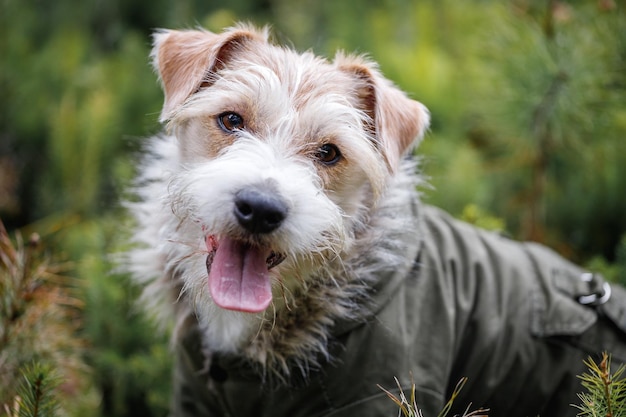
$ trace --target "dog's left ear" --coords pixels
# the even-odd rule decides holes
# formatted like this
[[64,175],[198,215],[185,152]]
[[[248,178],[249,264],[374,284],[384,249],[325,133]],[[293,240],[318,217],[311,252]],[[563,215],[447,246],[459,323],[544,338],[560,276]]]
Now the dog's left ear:
[[208,86],[215,80],[214,74],[226,65],[238,51],[244,49],[254,42],[267,42],[267,31],[260,31],[250,27],[239,26],[218,35],[204,30],[163,30],[154,34],[154,45],[151,55],[154,67],[157,71],[162,84],[165,96],[163,108],[160,118],[162,122],[171,118],[177,108],[181,105],[192,95],[204,87]]
[[409,98],[388,80],[382,76],[375,64],[359,57],[338,55],[335,59],[337,67],[351,75],[355,80],[356,92],[365,112],[370,118],[367,128],[371,129],[375,137],[376,143],[381,150],[386,160],[389,169],[392,173],[397,169],[403,156],[416,145],[422,138],[429,125],[430,117],[428,110],[423,104]]

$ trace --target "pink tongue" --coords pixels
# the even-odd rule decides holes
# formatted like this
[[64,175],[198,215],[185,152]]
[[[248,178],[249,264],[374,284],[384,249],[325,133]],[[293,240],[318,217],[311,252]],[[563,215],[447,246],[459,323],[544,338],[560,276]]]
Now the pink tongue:
[[[212,261],[208,278],[209,288],[212,298],[217,305],[225,309],[247,312],[260,312],[265,310],[270,304],[272,297],[270,278],[266,261],[270,252],[261,248],[252,247],[224,236],[219,241],[214,257]],[[213,248],[208,248],[210,252]]]

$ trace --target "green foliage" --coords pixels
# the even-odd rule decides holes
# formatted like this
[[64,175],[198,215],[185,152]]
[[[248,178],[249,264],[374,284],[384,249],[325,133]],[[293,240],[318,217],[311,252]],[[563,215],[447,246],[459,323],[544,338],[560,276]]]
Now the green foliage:
[[55,391],[60,383],[60,379],[49,366],[42,365],[36,362],[24,368],[23,373],[24,379],[17,392],[14,413],[11,417],[53,417],[58,415],[59,404],[55,396]]
[[[80,308],[82,304],[73,294],[70,280],[61,275],[62,267],[51,262],[42,253],[42,245],[38,235],[33,235],[25,245],[18,234],[14,245],[0,221],[0,370],[0,404],[9,407],[19,396],[25,403],[17,402],[21,413],[32,409],[40,400],[46,403],[59,402],[66,413],[93,412],[95,398],[87,379],[87,368],[82,358],[83,342],[76,334]],[[57,398],[47,394],[56,378],[52,378],[47,370],[60,369],[63,376],[63,392]],[[29,386],[16,391],[22,377],[23,372]],[[35,387],[41,390],[31,392],[27,397],[23,391]],[[72,398],[80,391],[80,397]]]
[[590,259],[586,266],[590,270],[599,272],[610,281],[616,283],[626,286],[626,234],[624,234],[616,249],[614,258],[615,262],[609,262],[604,256],[596,256]]
[[579,254],[597,250],[609,256],[626,226],[624,218],[616,208],[626,205],[625,194],[619,191],[625,172],[626,144],[622,139],[625,132],[623,120],[626,92],[622,74],[626,63],[622,52],[624,25],[623,9],[602,9],[590,2],[573,4],[554,2],[554,7],[523,10],[520,16],[513,14],[503,7],[489,7],[490,30],[481,41],[470,45],[473,56],[469,66],[474,84],[467,90],[472,100],[481,104],[471,110],[472,123],[469,138],[482,149],[486,169],[491,173],[491,200],[486,202],[491,211],[508,214],[505,220],[517,236],[547,242],[567,253]]
[[590,358],[584,363],[589,367],[589,372],[579,376],[586,391],[578,395],[582,405],[574,406],[580,410],[579,416],[600,417],[622,417],[626,416],[626,380],[622,375],[626,370],[626,366],[622,365],[615,372],[611,373],[611,357],[605,352],[599,365]]
[[[7,0],[0,15],[0,54],[2,61],[0,76],[0,93],[4,98],[0,105],[0,189],[13,190],[12,207],[0,205],[0,210],[14,223],[29,223],[24,233],[36,230],[53,246],[58,257],[71,260],[65,272],[81,279],[73,282],[73,295],[85,305],[80,312],[80,326],[75,318],[64,318],[65,324],[71,326],[71,332],[57,332],[42,316],[55,317],[55,303],[37,310],[42,314],[32,319],[35,329],[48,324],[40,334],[52,333],[49,342],[64,336],[68,342],[83,337],[90,345],[83,355],[92,370],[92,381],[71,381],[73,393],[79,390],[94,405],[91,385],[99,392],[102,415],[164,415],[169,397],[170,363],[165,336],[156,334],[134,304],[137,292],[124,276],[110,276],[110,257],[121,240],[118,205],[120,190],[133,174],[131,152],[139,147],[137,138],[157,129],[156,117],[162,99],[148,59],[149,47],[147,28],[131,27],[124,17],[110,26],[106,19],[124,11],[125,5],[116,10],[112,2],[104,2],[92,9],[90,2],[61,1],[51,7],[31,1],[22,2]],[[13,379],[21,362],[42,351],[27,340],[34,332],[16,332],[7,337],[10,342],[5,351],[10,359]],[[62,355],[68,351],[48,342],[47,355]],[[65,361],[56,367],[65,373],[73,370]],[[94,33],[90,23],[106,29]],[[93,408],[84,414],[95,415]]]
[[[162,27],[192,27],[201,23],[216,32],[240,19],[273,26],[277,40],[332,56],[337,48],[369,53],[387,76],[432,110],[432,129],[419,149],[435,191],[426,193],[425,200],[480,226],[547,242],[571,258],[586,261],[615,281],[626,283],[626,198],[622,188],[626,172],[626,51],[625,8],[610,1],[592,2],[465,1],[357,0],[314,2],[307,0],[234,0],[226,3],[189,0],[75,1],[4,0],[0,7],[0,214],[11,230],[21,228],[25,237],[37,230],[56,258],[69,260],[63,271],[63,292],[51,284],[61,279],[55,265],[21,260],[16,271],[32,271],[38,285],[16,288],[18,274],[0,276],[1,323],[0,334],[0,397],[26,361],[42,357],[51,360],[68,385],[94,403],[93,389],[97,390],[103,416],[164,415],[167,406],[171,366],[165,336],[154,331],[134,303],[138,291],[124,275],[111,274],[110,254],[120,250],[126,227],[118,203],[135,170],[142,138],[158,131],[157,115],[163,98],[148,59],[151,29]],[[89,381],[84,375],[84,364],[76,359],[74,343],[89,346],[84,356],[92,370]],[[30,245],[17,242],[17,253],[30,253]]]
[[498,232],[505,232],[505,225],[503,220],[486,213],[481,208],[474,204],[468,204],[463,210],[461,214],[460,219],[481,228]]
[[[94,381],[103,394],[102,416],[123,416],[127,415],[158,416],[166,415],[169,402],[171,358],[168,341],[165,333],[156,331],[155,327],[142,314],[140,307],[136,303],[139,293],[139,288],[133,285],[126,276],[109,272],[115,268],[110,261],[97,255],[100,251],[112,250],[119,235],[119,224],[112,220],[91,224],[95,249],[85,256],[77,267],[77,273],[90,278],[82,285],[86,304],[84,334],[93,343],[93,348],[88,352],[87,359],[94,369]],[[71,241],[84,239],[84,230],[67,239]]]

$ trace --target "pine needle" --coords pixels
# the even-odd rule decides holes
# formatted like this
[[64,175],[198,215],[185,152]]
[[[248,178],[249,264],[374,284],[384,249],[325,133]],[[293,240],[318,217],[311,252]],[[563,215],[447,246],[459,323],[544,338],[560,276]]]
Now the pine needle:
[[59,405],[54,394],[56,388],[60,383],[60,379],[53,371],[51,367],[35,362],[23,370],[24,381],[18,390],[18,395],[15,402],[15,408],[13,416],[18,417],[55,417]]
[[580,410],[577,416],[598,417],[626,417],[626,380],[621,377],[626,368],[623,364],[611,375],[611,359],[609,353],[603,352],[601,360],[599,364],[595,362],[590,358],[583,363],[589,368],[589,372],[579,376],[582,385],[588,392],[580,393],[577,395],[583,404],[573,406]]
[[405,417],[423,417],[423,416],[416,403],[415,394],[416,387],[414,383],[412,383],[411,390],[411,395],[409,401],[406,397],[399,381],[395,376],[394,379],[398,387],[399,393],[399,397],[397,397],[392,393],[388,390],[379,385],[377,386],[385,392],[390,399],[399,407],[401,414]]
[[[410,393],[410,398],[407,398],[397,378],[393,377],[398,387],[399,392],[398,396],[395,395],[388,390],[379,385],[377,386],[385,392],[390,399],[399,407],[399,415],[406,417],[424,417],[416,402],[416,384],[412,381]],[[447,417],[454,403],[463,387],[467,381],[467,378],[462,378],[457,384],[450,398],[442,410],[437,417]],[[487,417],[486,413],[490,410],[481,408],[470,412],[471,403],[461,417]]]

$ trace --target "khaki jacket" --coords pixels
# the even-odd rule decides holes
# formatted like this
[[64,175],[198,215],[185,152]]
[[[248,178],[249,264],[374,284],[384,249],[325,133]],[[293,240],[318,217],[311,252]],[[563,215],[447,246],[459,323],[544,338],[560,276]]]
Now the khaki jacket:
[[[396,417],[399,409],[377,385],[394,391],[396,376],[408,394],[412,376],[417,388],[417,402],[425,417],[436,417],[461,377],[469,378],[450,415],[462,414],[471,402],[473,408],[487,407],[491,416],[575,416],[578,411],[569,404],[580,404],[575,394],[583,390],[576,376],[586,370],[582,360],[606,350],[612,354],[614,367],[626,361],[626,291],[614,284],[608,289],[600,276],[588,274],[541,245],[516,242],[457,221],[434,207],[421,206],[421,229],[407,245],[406,252],[416,260],[408,270],[381,271],[380,281],[372,295],[376,308],[364,322],[336,322],[331,349],[333,359],[306,378],[297,375],[286,384],[267,384],[237,357],[216,356],[209,363],[202,353],[199,331],[191,322],[180,339],[177,348],[172,415],[180,417],[218,416],[223,417]],[[612,291],[607,302],[607,289]]]

